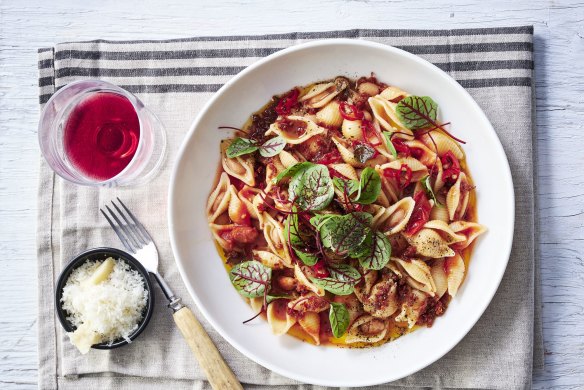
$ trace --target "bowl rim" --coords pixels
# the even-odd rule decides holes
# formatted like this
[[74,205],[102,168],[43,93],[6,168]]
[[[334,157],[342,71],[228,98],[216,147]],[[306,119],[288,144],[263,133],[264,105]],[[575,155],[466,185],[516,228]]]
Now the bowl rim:
[[[149,273],[141,264],[138,260],[126,252],[116,248],[106,247],[99,247],[97,248],[89,249],[74,256],[62,270],[57,281],[55,289],[55,305],[58,318],[63,328],[67,332],[73,332],[75,329],[66,318],[65,311],[60,303],[62,295],[63,289],[71,273],[85,262],[89,260],[89,256],[101,254],[111,254],[120,258],[128,263],[139,272],[145,282],[145,286],[148,293],[148,301],[145,309],[146,311],[137,329],[132,332],[128,337],[132,341],[136,339],[143,331],[149,323],[153,313],[155,300],[153,285],[149,277]],[[124,339],[119,339],[110,345],[104,342],[92,345],[92,349],[114,349],[131,343]]]
[[[171,246],[177,267],[185,285],[190,295],[205,318],[221,336],[240,352],[253,361],[274,372],[301,382],[324,386],[341,386],[348,387],[371,386],[387,383],[404,378],[425,368],[442,358],[460,343],[483,315],[499,288],[509,262],[514,238],[515,214],[515,192],[509,163],[502,144],[488,117],[467,90],[463,87],[452,77],[432,63],[418,56],[393,46],[362,39],[338,38],[316,40],[288,47],[263,58],[250,65],[225,83],[203,106],[193,121],[181,144],[174,162],[169,182],[167,219]],[[175,197],[175,185],[179,171],[179,163],[183,158],[189,145],[190,140],[206,114],[219,98],[227,91],[241,78],[277,58],[303,50],[324,46],[341,46],[352,45],[363,46],[373,49],[386,51],[413,61],[423,66],[430,68],[437,77],[441,77],[476,108],[476,113],[485,124],[488,132],[492,133],[495,139],[498,158],[502,158],[504,169],[500,179],[510,190],[509,202],[512,212],[510,219],[507,245],[501,249],[501,254],[505,258],[504,265],[496,277],[496,287],[487,294],[488,298],[476,311],[480,314],[453,336],[450,346],[434,356],[427,358],[416,367],[405,371],[401,374],[390,379],[382,380],[360,379],[347,384],[310,377],[276,365],[262,358],[241,344],[213,320],[203,303],[194,292],[188,280],[187,273],[179,256],[178,245],[175,239],[173,216],[176,210],[173,201]]]

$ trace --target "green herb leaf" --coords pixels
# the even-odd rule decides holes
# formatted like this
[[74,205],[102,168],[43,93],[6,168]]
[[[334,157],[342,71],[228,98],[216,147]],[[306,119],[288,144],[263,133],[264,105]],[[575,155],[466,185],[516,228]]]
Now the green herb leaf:
[[258,148],[254,143],[254,142],[248,139],[242,138],[236,138],[230,145],[226,150],[226,154],[228,158],[232,158],[246,154],[255,152]]
[[384,131],[383,134],[385,137],[387,145],[388,148],[393,157],[396,159],[398,158],[398,155],[396,150],[391,140],[391,137],[392,133],[387,131]]
[[274,179],[273,180],[274,184],[276,184],[285,178],[294,176],[298,173],[303,171],[314,165],[313,163],[307,162],[300,162],[288,168],[283,171]]
[[362,243],[357,246],[350,249],[349,253],[349,257],[357,259],[364,257],[370,254],[373,243],[373,238],[374,234],[373,230],[369,229],[365,239]]
[[344,193],[346,191],[347,195],[351,195],[357,191],[358,191],[359,187],[359,182],[355,180],[348,180],[337,177],[333,177],[333,185],[340,191]]
[[330,276],[325,278],[311,278],[311,281],[318,286],[336,295],[350,295],[354,290],[354,286],[360,281],[361,276],[357,270],[349,265],[343,264],[339,264],[334,266],[329,266],[328,269]]
[[381,179],[378,173],[373,168],[367,167],[362,171],[360,179],[358,192],[356,197],[354,201],[358,203],[365,204],[370,204],[376,201],[378,197],[381,190]]
[[389,262],[391,255],[391,244],[386,235],[380,232],[376,232],[373,239],[367,255],[363,257],[359,258],[360,265],[365,269],[379,270],[385,267],[385,265]]
[[319,230],[323,226],[321,225],[329,219],[332,218],[340,217],[339,215],[333,214],[317,214],[310,218],[310,223]]
[[424,177],[421,181],[423,187],[428,196],[429,197],[434,200],[435,204],[440,204],[437,200],[431,185],[430,179],[430,175]]
[[375,149],[372,147],[366,144],[358,144],[354,149],[354,155],[357,160],[361,163],[365,163],[375,155]]
[[330,302],[329,317],[330,322],[333,335],[338,338],[344,335],[349,325],[350,321],[350,316],[348,311],[344,304],[335,302]]
[[286,145],[286,141],[281,136],[277,136],[270,139],[263,143],[259,148],[260,155],[264,157],[272,157],[277,155],[284,149]]
[[327,206],[332,200],[334,196],[334,190],[327,166],[319,164],[313,165],[301,171],[296,173],[290,182],[288,189],[290,200],[295,201],[298,206],[304,210],[321,210]]
[[437,110],[438,108],[437,103],[427,96],[408,96],[399,102],[396,107],[396,112],[401,122],[410,130],[416,130],[436,126]]
[[229,274],[231,282],[241,295],[248,298],[262,297],[269,290],[271,278],[271,269],[265,266],[259,261],[252,260],[235,265],[231,270]]
[[306,265],[311,266],[315,264],[318,260],[318,256],[312,253],[307,253],[295,248],[294,247],[294,251],[298,258]]
[[338,216],[329,219],[321,225],[320,231],[322,243],[325,247],[329,248],[338,254],[348,253],[353,248],[361,244],[365,239],[370,229],[372,218],[371,214],[363,212],[356,212],[342,216]]
[[[289,240],[292,246],[300,247],[304,246],[304,241],[299,230],[298,218],[298,214],[289,214],[286,222],[284,225],[284,236],[286,240]],[[296,212],[296,208],[294,206],[291,211]]]

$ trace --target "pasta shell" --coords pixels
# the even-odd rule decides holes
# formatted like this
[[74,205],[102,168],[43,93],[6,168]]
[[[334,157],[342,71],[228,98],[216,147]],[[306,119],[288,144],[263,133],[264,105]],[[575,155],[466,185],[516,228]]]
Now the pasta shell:
[[355,320],[348,330],[345,340],[346,343],[375,343],[384,339],[387,333],[388,324],[387,321],[368,315],[363,315]]
[[378,85],[374,83],[370,82],[364,82],[360,84],[359,85],[357,89],[357,90],[360,94],[368,96],[374,96],[379,94],[380,93],[380,89]]
[[447,245],[451,245],[451,244],[460,242],[465,240],[465,236],[454,232],[446,222],[438,220],[429,220],[424,226],[423,228],[432,229],[438,232],[442,237],[445,241]]
[[250,218],[250,214],[246,206],[239,197],[235,186],[231,185],[230,188],[230,197],[228,209],[228,214],[230,218],[234,223],[242,225],[248,225]]
[[300,116],[291,115],[286,118],[292,121],[297,121],[304,122],[305,126],[304,131],[301,135],[292,134],[291,132],[287,132],[280,128],[280,122],[277,121],[271,124],[269,130],[265,133],[266,135],[275,134],[281,136],[288,144],[295,145],[305,142],[312,137],[319,134],[325,133],[327,131],[324,127],[319,126],[313,121],[307,118]]
[[310,88],[308,92],[301,97],[299,101],[303,102],[306,107],[315,108],[319,108],[323,107],[338,95],[343,90],[348,87],[349,83],[347,79],[343,77],[337,77],[333,82],[316,84]]
[[460,160],[464,158],[464,153],[460,145],[454,140],[442,132],[440,131],[432,131],[421,136],[420,138],[423,143],[430,149],[437,152],[438,156],[442,156],[449,151],[453,153],[456,158]]
[[390,101],[400,97],[406,97],[411,95],[399,88],[394,86],[390,86],[386,88],[380,93],[380,97],[381,97],[386,100]]
[[401,169],[401,166],[404,165],[408,166],[412,172],[412,182],[416,182],[428,175],[428,169],[423,163],[416,159],[412,157],[404,157],[391,162],[384,164],[379,167],[381,171],[388,169],[393,169],[397,170]]
[[454,297],[459,289],[464,279],[465,271],[465,265],[464,261],[460,255],[457,252],[454,256],[446,258],[444,262],[444,267],[447,275],[448,287],[448,291],[451,297]]
[[206,210],[207,215],[209,223],[214,223],[218,217],[226,211],[228,207],[231,194],[230,189],[230,181],[228,176],[225,172],[222,173],[215,189],[208,198]]
[[363,309],[368,313],[377,318],[387,318],[394,314],[399,309],[399,304],[397,292],[397,282],[390,277],[390,273],[386,271],[382,272],[380,278],[378,278],[379,272],[372,271],[365,274],[365,283],[356,286],[354,291],[356,296],[363,305]]
[[448,245],[439,233],[432,229],[422,228],[420,231],[412,236],[406,236],[407,241],[416,248],[416,253],[422,256],[433,258],[437,258],[453,256],[454,252]]
[[409,328],[412,328],[416,323],[419,317],[424,310],[426,306],[427,302],[427,295],[420,291],[412,289],[410,295],[402,305],[402,310],[400,314],[394,318],[396,322],[407,322]]
[[257,188],[245,185],[238,193],[239,198],[245,205],[251,217],[258,220],[260,214],[259,210],[257,206],[254,202],[255,197],[262,191]]
[[278,168],[271,162],[266,165],[265,184],[264,190],[263,190],[266,194],[269,193],[274,186],[274,180],[278,175],[280,171],[279,172]]
[[316,113],[316,118],[319,123],[329,127],[337,128],[343,124],[343,118],[340,113],[339,104],[337,101],[332,101]]
[[278,156],[280,161],[283,166],[283,167],[288,168],[298,163],[299,161],[290,153],[284,150],[282,150]]
[[344,137],[349,140],[361,140],[363,137],[363,132],[361,127],[362,123],[360,120],[353,121],[347,120],[343,120],[341,130]]
[[[399,191],[394,181],[390,180],[383,175],[383,170],[377,169],[378,173],[380,174],[382,185],[382,189],[379,197],[378,202],[387,208],[391,202],[392,203],[397,202],[399,198]],[[387,200],[387,204],[381,202],[379,201],[383,201],[383,196]]]
[[298,322],[302,328],[306,333],[312,337],[316,345],[320,345],[320,317],[317,313],[311,312],[306,312],[298,318]]
[[289,329],[297,322],[296,318],[288,314],[287,307],[287,301],[282,299],[277,299],[268,305],[266,312],[266,316],[269,324],[271,326],[272,332],[276,335],[282,335],[288,332]]
[[415,158],[427,167],[432,167],[436,163],[438,158],[436,153],[428,148],[425,144],[417,140],[412,140],[410,141],[404,141],[405,144],[412,149],[416,149],[421,155]]
[[308,279],[298,264],[294,264],[294,274],[299,283],[303,286],[308,290],[313,292],[319,296],[323,296],[325,295],[325,291],[321,287],[317,286],[308,280]]
[[349,179],[355,180],[359,180],[359,178],[356,171],[354,167],[350,165],[345,163],[346,164],[331,164],[330,167],[345,177]]
[[461,172],[456,182],[449,190],[446,197],[446,204],[448,209],[449,215],[450,220],[457,220],[461,219],[465,215],[468,203],[469,197],[469,191],[463,189],[469,186],[465,173]]
[[356,168],[360,168],[364,167],[364,164],[360,163],[355,157],[353,152],[343,145],[343,141],[336,137],[331,137],[336,146],[344,162]]
[[384,219],[380,226],[382,226],[382,230],[387,235],[392,235],[400,232],[405,229],[406,226],[409,221],[415,206],[415,202],[412,197],[405,197],[386,209],[383,217]]
[[449,221],[449,217],[447,208],[445,206],[436,204],[431,210],[430,215],[430,220],[437,220],[442,221],[448,223]]
[[251,187],[255,186],[254,163],[252,156],[240,156],[232,158],[228,158],[226,154],[227,149],[233,141],[232,139],[221,141],[222,164],[224,171],[231,176],[235,177]]
[[308,294],[300,297],[288,303],[288,308],[297,312],[302,313],[309,312],[307,311],[318,313],[329,309],[330,307],[329,301],[313,293]]
[[414,139],[413,132],[404,126],[399,119],[396,113],[396,104],[390,102],[379,96],[369,97],[368,101],[374,117],[383,129],[392,132],[400,132],[403,137],[407,139]]
[[440,260],[435,261],[431,269],[431,273],[436,287],[436,296],[439,300],[448,289],[448,281],[444,266],[444,262],[441,258]]
[[443,168],[442,163],[440,159],[437,159],[436,162],[435,168],[437,172],[435,179],[434,178],[433,190],[435,194],[438,194],[440,190],[444,187],[445,183],[443,176]]
[[234,250],[234,242],[243,243],[249,243],[253,242],[257,239],[258,233],[254,227],[246,226],[242,226],[233,224],[222,225],[211,223],[209,225],[213,237],[222,248],[228,251]]
[[405,261],[401,259],[396,259],[397,263],[403,268],[408,275],[410,277],[424,286],[423,291],[428,292],[432,296],[434,296],[436,291],[436,286],[432,277],[431,271],[430,267],[421,260],[413,259],[409,261]]
[[263,213],[264,219],[264,227],[263,229],[264,237],[271,252],[276,254],[283,258],[286,264],[288,264],[291,268],[292,263],[288,249],[284,239],[284,229],[282,223],[276,221],[269,213],[265,212]]
[[378,204],[374,204],[370,205],[370,207],[372,216],[373,214],[372,223],[371,222],[373,229],[378,229],[381,224],[385,221],[385,215],[386,207],[384,207]]
[[461,250],[466,248],[480,235],[486,232],[487,228],[484,226],[474,222],[464,221],[454,221],[449,226],[451,230],[459,235],[464,236],[464,240],[453,245],[453,249]]
[[270,268],[275,269],[292,268],[290,264],[280,257],[269,251],[253,250],[253,257],[261,262],[261,263]]

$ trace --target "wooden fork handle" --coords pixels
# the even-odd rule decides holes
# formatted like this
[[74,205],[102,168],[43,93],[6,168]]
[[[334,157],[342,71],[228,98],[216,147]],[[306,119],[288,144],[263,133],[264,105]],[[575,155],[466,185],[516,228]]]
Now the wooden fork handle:
[[216,347],[200,323],[189,308],[183,307],[173,314],[174,320],[206,375],[213,389],[219,390],[244,389],[239,381],[223,359]]

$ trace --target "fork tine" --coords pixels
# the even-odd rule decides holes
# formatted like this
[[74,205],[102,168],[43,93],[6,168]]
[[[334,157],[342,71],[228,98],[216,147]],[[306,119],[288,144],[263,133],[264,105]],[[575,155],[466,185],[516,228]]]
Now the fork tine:
[[134,247],[138,250],[142,247],[137,241],[130,230],[127,226],[123,224],[117,216],[108,205],[105,205],[106,209],[108,210],[110,214],[124,232],[131,242]]
[[123,233],[112,221],[104,211],[100,207],[100,211],[104,216],[114,231],[117,235],[124,246],[127,250],[133,253],[135,251],[127,240]]
[[135,226],[137,225],[131,223],[126,216],[114,202],[113,199],[111,202],[114,207],[121,216],[126,223],[126,225],[129,229],[133,231],[134,235],[134,236],[141,244],[146,245],[148,240],[144,240],[144,239],[140,233],[139,229]]
[[153,241],[152,237],[150,235],[144,227],[139,221],[133,214],[120,199],[118,196],[117,199],[118,201],[128,214],[134,222],[137,227],[147,240],[149,242]]

